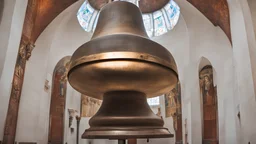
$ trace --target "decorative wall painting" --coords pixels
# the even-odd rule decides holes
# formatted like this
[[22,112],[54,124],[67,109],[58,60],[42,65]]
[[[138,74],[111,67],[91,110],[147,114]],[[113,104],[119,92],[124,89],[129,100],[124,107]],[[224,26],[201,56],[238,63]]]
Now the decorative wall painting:
[[181,114],[181,96],[180,87],[178,83],[175,88],[170,92],[166,94],[165,95],[165,101],[166,117],[176,116],[175,115]]
[[94,116],[99,109],[101,105],[102,101],[94,98],[89,97],[85,95],[82,95],[81,98],[81,117],[90,117]]

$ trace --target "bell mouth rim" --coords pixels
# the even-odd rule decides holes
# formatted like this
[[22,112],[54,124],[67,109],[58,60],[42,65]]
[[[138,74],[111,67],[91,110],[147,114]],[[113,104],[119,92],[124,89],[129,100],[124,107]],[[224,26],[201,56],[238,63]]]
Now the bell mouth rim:
[[112,127],[108,129],[101,128],[99,129],[91,127],[91,128],[85,130],[81,137],[83,138],[81,139],[108,139],[112,140],[123,139],[129,139],[133,138],[138,139],[147,139],[166,138],[170,138],[174,137],[174,134],[171,134],[169,130],[167,128],[159,127],[158,128],[154,127],[150,127],[142,128],[144,127],[125,128],[118,128]]

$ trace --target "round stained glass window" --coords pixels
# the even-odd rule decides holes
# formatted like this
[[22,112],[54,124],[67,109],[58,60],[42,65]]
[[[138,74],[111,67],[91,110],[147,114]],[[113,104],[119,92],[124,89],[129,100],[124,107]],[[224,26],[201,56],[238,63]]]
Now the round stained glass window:
[[160,104],[160,97],[158,96],[159,97],[149,98],[148,97],[147,101],[150,107],[151,106],[159,106]]
[[[163,8],[159,10],[152,13],[147,13],[142,15],[145,27],[146,30],[149,37],[158,36],[159,36],[173,29],[178,22],[180,14],[180,7],[173,1],[175,0],[170,0]],[[79,9],[77,14],[77,18],[79,22],[79,23],[84,30],[88,32],[93,32],[96,27],[97,21],[98,21],[99,11],[94,9],[89,3],[87,0],[86,0]],[[138,0],[114,0],[117,1],[125,1],[133,3],[138,6]]]

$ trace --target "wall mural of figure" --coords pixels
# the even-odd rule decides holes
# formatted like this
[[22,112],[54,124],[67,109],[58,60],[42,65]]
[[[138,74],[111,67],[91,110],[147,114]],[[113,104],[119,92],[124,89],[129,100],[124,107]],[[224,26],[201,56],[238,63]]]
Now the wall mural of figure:
[[102,103],[102,101],[94,98],[89,97],[85,95],[82,95],[81,98],[81,117],[90,117],[94,116],[99,109]]
[[181,97],[181,93],[180,84],[178,83],[174,89],[170,92],[166,94],[165,95],[165,103],[166,113],[166,117],[172,117],[173,119],[173,125],[175,132],[176,144],[182,144],[182,112]]
[[60,96],[64,96],[66,85],[66,81],[60,80],[60,85],[59,83],[60,88],[58,89],[60,89],[59,94]]
[[176,110],[177,103],[176,103],[177,101],[175,95],[175,94],[172,90],[170,93],[166,94],[165,95],[165,101],[166,113],[166,117],[169,117],[174,116],[175,112],[176,114],[177,108]]
[[49,124],[49,128],[48,143],[61,144],[65,143],[64,142],[64,130],[65,118],[64,120],[65,114],[66,92],[67,88],[67,80],[66,76],[68,67],[70,65],[66,64],[70,62],[70,56],[69,56],[62,58],[57,64],[53,74],[52,87],[51,98],[50,109]]
[[203,116],[203,144],[217,144],[218,142],[218,118],[217,95],[217,90],[214,86],[213,79],[213,71],[212,66],[206,66],[200,71],[199,75],[200,81],[200,87],[202,100]]

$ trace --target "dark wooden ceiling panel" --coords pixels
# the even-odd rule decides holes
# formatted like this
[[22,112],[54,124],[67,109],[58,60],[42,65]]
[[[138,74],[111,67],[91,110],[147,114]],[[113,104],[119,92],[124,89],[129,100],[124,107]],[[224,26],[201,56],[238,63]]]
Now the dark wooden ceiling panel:
[[229,9],[228,5],[227,0],[188,0],[188,2],[189,2],[194,6],[211,21],[215,26],[219,26],[225,33],[231,42],[231,38],[230,21]]
[[27,39],[32,43],[36,43],[35,42],[39,36],[50,23],[63,11],[71,5],[77,1],[78,0],[28,0],[28,4],[26,12],[25,20],[24,22],[22,36]]
[[168,0],[140,0],[139,2],[139,6],[143,14],[144,13],[151,13],[161,9],[162,8],[170,1]]
[[46,27],[63,11],[71,5],[77,1],[78,0],[37,0],[39,4],[38,7],[36,19],[33,31],[32,40],[35,41]]
[[23,28],[22,34],[23,38],[26,38],[29,42],[31,38],[33,33],[33,30],[36,18],[37,13],[37,9],[38,5],[39,4],[37,0],[29,0],[28,3],[28,4],[25,17]]

